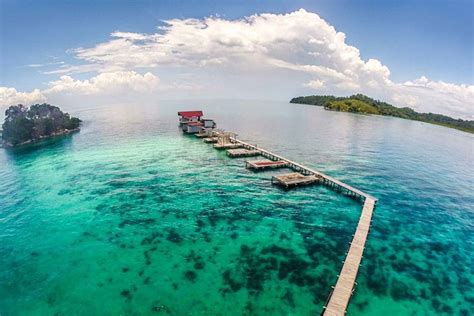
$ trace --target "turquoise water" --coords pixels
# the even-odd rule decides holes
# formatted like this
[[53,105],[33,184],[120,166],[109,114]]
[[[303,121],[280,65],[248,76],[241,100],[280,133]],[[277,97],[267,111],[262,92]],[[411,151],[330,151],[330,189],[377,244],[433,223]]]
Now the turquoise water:
[[284,191],[270,185],[271,175],[286,170],[254,173],[244,169],[244,159],[232,159],[196,138],[183,135],[177,129],[176,111],[199,108],[217,121],[219,126],[239,133],[239,137],[329,174],[379,198],[355,293],[348,310],[349,315],[394,315],[473,314],[474,296],[473,247],[474,217],[473,136],[454,130],[407,120],[329,112],[316,107],[277,102],[223,101],[163,102],[153,105],[115,106],[87,106],[67,110],[85,120],[81,133],[16,150],[0,150],[0,315],[7,315],[298,315],[313,315],[320,312],[339,271],[357,222],[361,207],[359,203],[321,186],[313,186]]

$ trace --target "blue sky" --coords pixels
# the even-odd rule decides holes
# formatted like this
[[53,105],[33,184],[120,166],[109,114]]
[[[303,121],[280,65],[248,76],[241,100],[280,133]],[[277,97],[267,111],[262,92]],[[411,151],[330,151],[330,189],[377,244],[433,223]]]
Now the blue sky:
[[[88,48],[110,40],[110,34],[115,31],[152,34],[157,32],[157,26],[162,25],[162,20],[195,18],[200,19],[215,15],[225,20],[237,20],[247,16],[263,13],[280,14],[294,12],[301,8],[318,15],[338,31],[346,34],[345,43],[359,49],[361,60],[377,59],[390,70],[390,79],[394,82],[412,81],[423,76],[434,82],[441,81],[458,85],[463,84],[472,85],[474,81],[473,58],[473,1],[274,1],[110,1],[37,1],[1,0],[0,63],[0,86],[13,87],[19,91],[29,91],[36,88],[42,89],[58,78],[58,74],[44,74],[64,64],[74,65],[82,63],[72,51],[81,47]],[[91,74],[80,72],[73,79],[89,79]],[[41,63],[44,67],[25,67]],[[160,73],[168,73],[173,70],[168,69]]]

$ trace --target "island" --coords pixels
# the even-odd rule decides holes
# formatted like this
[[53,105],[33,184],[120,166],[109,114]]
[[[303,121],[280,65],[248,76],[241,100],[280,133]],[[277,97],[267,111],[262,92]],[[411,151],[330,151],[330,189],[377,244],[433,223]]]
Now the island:
[[320,95],[302,96],[291,99],[290,103],[304,104],[322,106],[327,110],[378,115],[391,116],[400,118],[420,121],[428,123],[440,125],[471,133],[474,133],[474,120],[469,120],[455,119],[445,115],[432,113],[420,113],[408,107],[396,107],[388,103],[371,98],[362,94],[356,94],[348,97],[337,97],[330,95]]
[[2,126],[2,145],[5,147],[13,147],[29,143],[49,137],[68,134],[79,130],[81,122],[79,118],[73,117],[68,114],[61,111],[60,108],[46,103],[41,104],[34,104],[29,107],[21,104],[9,107],[5,112],[5,121]]

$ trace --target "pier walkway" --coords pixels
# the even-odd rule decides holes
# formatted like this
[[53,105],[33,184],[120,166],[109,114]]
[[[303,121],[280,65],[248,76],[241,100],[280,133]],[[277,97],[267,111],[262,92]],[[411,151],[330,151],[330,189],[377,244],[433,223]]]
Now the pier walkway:
[[324,307],[322,315],[327,316],[340,316],[345,315],[350,299],[353,293],[356,279],[371,224],[372,216],[377,200],[376,198],[347,184],[333,178],[321,172],[312,169],[263,149],[240,140],[235,137],[231,141],[241,145],[245,149],[257,151],[264,157],[273,161],[279,161],[286,162],[288,167],[307,176],[315,176],[324,184],[345,194],[363,201],[363,207],[356,230],[336,283]]
[[344,315],[353,292],[356,278],[362,257],[371,224],[372,214],[375,206],[376,200],[366,197],[356,231],[353,238],[342,268],[335,286],[324,309],[323,314],[325,316],[333,316]]
[[297,171],[305,175],[314,175],[321,179],[324,184],[333,187],[346,194],[352,196],[359,198],[362,200],[369,199],[376,201],[378,200],[372,196],[338,180],[323,173],[312,169],[278,155],[256,146],[242,141],[238,139],[233,139],[233,141],[241,144],[243,148],[259,151],[261,155],[269,159],[274,161],[279,160],[284,161],[288,163],[288,167]]

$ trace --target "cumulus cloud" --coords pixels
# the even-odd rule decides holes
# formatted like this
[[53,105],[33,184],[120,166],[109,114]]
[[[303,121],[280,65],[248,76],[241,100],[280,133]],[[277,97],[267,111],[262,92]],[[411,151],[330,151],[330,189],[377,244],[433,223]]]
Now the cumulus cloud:
[[27,104],[27,105],[31,104],[45,101],[46,97],[40,90],[36,89],[30,92],[19,92],[14,88],[0,87],[0,107],[6,107],[11,105],[22,104]]
[[444,112],[457,117],[462,117],[470,119],[474,119],[474,85],[466,85],[464,84],[458,85],[441,81],[433,81],[423,76],[415,80],[393,85],[390,90],[392,94],[392,99],[399,104],[405,104],[420,110],[428,112]]
[[203,19],[176,19],[165,21],[165,25],[160,28],[160,33],[150,34],[115,32],[111,34],[113,39],[90,48],[80,48],[75,50],[76,57],[88,63],[72,70],[72,72],[98,64],[103,69],[133,69],[143,67],[156,67],[161,65],[204,66],[226,66],[238,64],[249,68],[260,67],[278,67],[309,73],[316,80],[321,79],[333,84],[338,84],[350,87],[359,87],[361,83],[369,79],[375,82],[387,82],[391,71],[379,61],[371,58],[366,62],[362,60],[358,49],[345,43],[345,34],[337,31],[330,25],[316,14],[301,10],[287,14],[268,14],[254,15],[241,20],[225,20],[214,16]]
[[146,92],[151,91],[157,88],[159,84],[159,78],[153,74],[149,72],[142,75],[134,71],[118,71],[114,72],[102,73],[87,80],[76,80],[69,76],[65,75],[61,76],[59,80],[53,81],[49,83],[49,88],[44,91],[46,94],[59,93],[64,93],[83,94],[87,95],[119,92],[124,90],[134,92]]
[[233,69],[241,72],[250,69],[284,69],[305,74],[308,81],[299,83],[308,89],[309,94],[314,90],[324,90],[328,93],[341,94],[364,93],[381,98],[400,106],[412,106],[418,110],[431,111],[466,117],[472,115],[473,86],[434,82],[426,78],[400,83],[391,82],[390,71],[381,61],[374,59],[363,60],[358,49],[346,43],[346,36],[317,15],[302,9],[288,14],[265,14],[255,15],[239,20],[226,20],[215,16],[202,19],[177,19],[167,20],[157,33],[150,34],[123,32],[115,32],[111,34],[112,39],[89,48],[79,48],[73,51],[77,58],[84,61],[83,65],[71,67],[64,66],[56,72],[69,73],[88,71],[112,71],[142,68],[162,67],[171,65],[184,67],[188,69]]
[[321,80],[312,80],[305,84],[305,86],[314,89],[319,89],[323,88],[324,84],[325,83]]
[[[156,33],[149,34],[117,31],[111,34],[111,39],[91,47],[81,47],[70,51],[81,63],[74,65],[62,65],[48,74],[62,74],[59,80],[53,81],[44,93],[61,93],[65,91],[90,94],[111,91],[110,87],[132,88],[145,87],[149,89],[156,86],[158,81],[151,72],[141,75],[134,71],[168,71],[177,77],[181,74],[191,75],[196,80],[185,85],[177,83],[160,84],[159,87],[177,88],[181,86],[205,85],[205,81],[210,78],[220,86],[236,85],[237,77],[245,85],[245,76],[253,78],[260,76],[272,81],[273,86],[262,90],[260,97],[265,97],[269,89],[275,90],[276,80],[281,79],[279,91],[286,90],[288,96],[299,90],[309,94],[324,90],[326,94],[346,95],[354,93],[362,93],[391,102],[399,106],[413,106],[416,110],[437,112],[460,117],[472,117],[473,93],[474,86],[453,84],[440,81],[435,82],[424,77],[415,80],[399,83],[391,81],[389,68],[377,59],[362,60],[359,49],[346,43],[346,36],[316,14],[301,9],[287,14],[260,14],[237,20],[228,20],[218,17],[209,17],[201,19],[173,19],[165,21]],[[88,80],[73,80],[75,73],[99,73]],[[215,96],[216,91],[212,89],[205,91],[201,89],[202,93]]]
[[125,93],[125,94],[142,93],[146,94],[154,91],[160,87],[160,81],[157,76],[149,72],[142,75],[134,71],[118,71],[116,72],[102,73],[89,79],[83,80],[76,80],[70,76],[64,75],[57,80],[50,82],[47,89],[41,91],[36,89],[31,92],[19,92],[14,88],[0,87],[0,107],[6,107],[20,103],[27,105],[46,101],[59,95],[64,96],[99,95],[104,96]]

